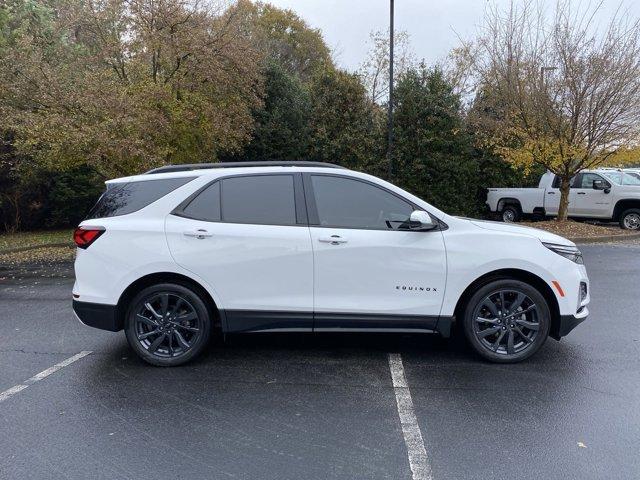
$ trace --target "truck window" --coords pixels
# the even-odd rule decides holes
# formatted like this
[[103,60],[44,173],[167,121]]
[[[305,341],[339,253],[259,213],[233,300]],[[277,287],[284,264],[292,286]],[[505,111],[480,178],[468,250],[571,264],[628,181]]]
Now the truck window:
[[[552,187],[550,188],[559,189],[560,187],[561,181],[559,176],[555,175],[552,183]],[[577,188],[575,184],[576,184],[576,180],[580,177],[579,176],[575,176],[571,178],[570,183],[570,188]]]
[[593,173],[584,173],[581,175],[581,179],[577,188],[588,189],[593,189],[593,181],[597,180],[601,180],[606,182],[603,177],[597,174]]

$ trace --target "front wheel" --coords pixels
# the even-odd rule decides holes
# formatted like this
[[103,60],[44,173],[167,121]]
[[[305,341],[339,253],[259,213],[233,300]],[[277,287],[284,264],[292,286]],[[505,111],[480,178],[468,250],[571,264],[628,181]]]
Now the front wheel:
[[125,332],[128,343],[143,360],[156,366],[177,366],[189,361],[201,353],[207,343],[211,333],[212,325],[208,309],[198,294],[188,287],[178,284],[164,283],[151,286],[138,293],[130,303],[126,319]]
[[549,307],[544,297],[532,286],[519,280],[503,279],[493,281],[480,288],[470,299],[465,309],[463,323],[466,338],[475,351],[487,360],[499,363],[515,363],[528,358],[539,350],[548,337],[551,319]]
[[622,229],[631,230],[640,230],[640,209],[628,209],[621,214],[619,222]]

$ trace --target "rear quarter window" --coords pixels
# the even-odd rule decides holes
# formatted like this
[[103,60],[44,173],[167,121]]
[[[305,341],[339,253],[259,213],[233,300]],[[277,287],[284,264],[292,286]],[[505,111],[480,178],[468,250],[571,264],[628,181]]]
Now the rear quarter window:
[[88,214],[86,218],[91,219],[111,217],[129,214],[139,210],[145,207],[192,180],[197,177],[182,177],[168,179],[146,180],[113,185],[108,187]]

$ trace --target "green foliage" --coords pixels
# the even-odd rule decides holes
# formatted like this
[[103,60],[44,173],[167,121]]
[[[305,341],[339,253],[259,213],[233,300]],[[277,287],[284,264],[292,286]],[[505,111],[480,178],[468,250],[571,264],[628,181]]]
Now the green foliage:
[[51,182],[48,186],[45,202],[46,210],[43,215],[46,227],[59,227],[76,225],[84,219],[86,215],[104,190],[104,180],[92,169],[85,164],[72,170],[51,174]]
[[357,76],[343,71],[331,69],[314,78],[311,87],[312,110],[311,119],[311,140],[309,154],[310,160],[335,163],[354,169],[367,169],[377,162],[382,154],[383,134],[381,129],[383,120],[377,107],[369,101],[366,90]]
[[[165,163],[189,163],[222,160],[309,160],[331,162],[386,178],[387,110],[374,102],[360,77],[336,68],[321,34],[290,10],[242,0],[217,15],[180,0],[157,2],[150,0],[90,2],[79,0],[8,0],[0,4],[0,166],[0,225],[7,230],[77,225],[100,194],[104,178],[137,173]],[[539,172],[530,172],[529,178],[483,148],[476,129],[462,110],[460,98],[440,70],[422,67],[402,73],[396,88],[395,139],[395,182],[451,214],[479,215],[483,210],[486,186],[527,185]],[[384,51],[376,58],[384,64]]]
[[250,32],[250,37],[256,49],[264,54],[268,62],[273,62],[281,66],[291,75],[296,76],[306,83],[314,76],[333,67],[330,51],[323,38],[319,29],[312,28],[292,10],[278,8],[268,3],[241,0],[232,11],[242,17]]
[[310,93],[297,76],[292,75],[278,63],[271,62],[265,72],[265,95],[263,107],[254,111],[255,126],[253,137],[240,155],[230,158],[234,160],[260,161],[265,160],[300,160],[305,158],[309,147],[309,125],[311,109]]
[[476,191],[480,170],[472,150],[472,138],[465,128],[460,99],[439,69],[428,69],[423,66],[416,70],[409,70],[398,83],[395,112],[395,166],[396,178],[403,187],[432,204],[450,213],[469,215],[477,213]]

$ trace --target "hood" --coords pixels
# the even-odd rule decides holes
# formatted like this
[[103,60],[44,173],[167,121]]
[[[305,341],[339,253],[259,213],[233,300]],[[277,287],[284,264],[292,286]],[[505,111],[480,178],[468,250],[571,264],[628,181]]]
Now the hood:
[[530,227],[516,225],[507,223],[472,219],[468,219],[469,222],[480,228],[500,232],[524,235],[536,238],[543,242],[556,244],[560,245],[575,246],[575,244],[569,240],[561,236],[543,230]]

